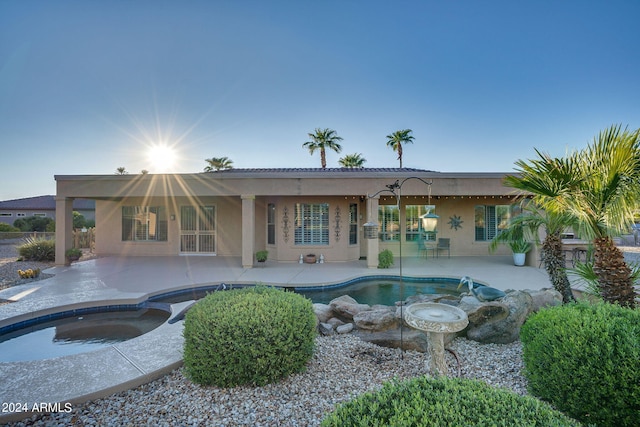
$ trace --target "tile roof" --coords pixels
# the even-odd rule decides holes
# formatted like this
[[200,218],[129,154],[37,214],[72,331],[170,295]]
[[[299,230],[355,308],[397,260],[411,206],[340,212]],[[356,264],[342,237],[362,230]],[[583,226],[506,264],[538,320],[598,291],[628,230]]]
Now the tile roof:
[[278,173],[318,173],[353,172],[364,172],[377,173],[384,172],[397,173],[402,172],[407,173],[416,173],[433,172],[435,171],[413,168],[368,168],[362,167],[364,168],[236,168],[217,171],[216,173],[243,173],[252,172],[267,173],[271,172]]
[[[33,197],[9,200],[5,201],[0,201],[0,209],[11,209],[40,210],[55,210],[56,205],[54,195],[44,195]],[[75,199],[73,203],[73,209],[90,210],[95,209],[95,200]]]

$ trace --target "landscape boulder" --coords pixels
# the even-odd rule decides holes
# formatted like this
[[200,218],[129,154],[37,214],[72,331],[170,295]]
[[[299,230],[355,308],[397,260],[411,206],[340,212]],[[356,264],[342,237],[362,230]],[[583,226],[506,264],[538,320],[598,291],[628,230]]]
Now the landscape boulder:
[[500,300],[480,304],[482,305],[472,312],[468,312],[470,324],[464,331],[468,339],[483,343],[490,343],[505,344],[513,342],[519,339],[520,329],[531,309],[533,299],[529,294],[523,291],[512,291]]
[[329,304],[313,303],[313,309],[316,316],[320,322],[327,322],[330,318],[334,316],[333,310]]
[[385,308],[379,308],[374,310],[362,311],[354,315],[353,318],[356,328],[369,331],[382,331],[399,327],[399,321],[393,310],[392,312],[389,306]]
[[336,333],[341,334],[346,334],[351,332],[354,328],[354,324],[352,323],[345,323],[347,324],[340,325],[335,328]]
[[332,325],[327,323],[320,322],[318,325],[318,331],[321,335],[325,336],[329,336],[334,334],[334,329]]
[[347,295],[334,299],[328,304],[314,304],[314,310],[320,322],[318,329],[322,335],[353,332],[363,340],[387,347],[402,348],[406,350],[427,351],[427,335],[422,331],[412,329],[402,320],[403,312],[410,303],[427,302],[436,302],[458,307],[467,313],[469,324],[464,330],[456,334],[445,334],[445,344],[457,336],[464,336],[468,339],[484,343],[495,343],[504,344],[513,342],[519,339],[520,328],[529,314],[543,307],[561,304],[561,295],[552,289],[518,291],[508,290],[506,296],[496,301],[484,302],[471,295],[463,295],[459,297],[447,295],[418,295],[407,298],[406,304],[397,303],[393,306],[359,304],[355,299]]
[[351,321],[355,315],[363,311],[371,310],[370,306],[366,304],[361,304],[351,297],[347,295],[342,296],[334,299],[329,304],[336,316]]
[[546,288],[539,290],[525,290],[532,298],[532,305],[530,309],[531,312],[536,312],[545,307],[557,306],[562,304],[562,297],[561,293],[554,289]]

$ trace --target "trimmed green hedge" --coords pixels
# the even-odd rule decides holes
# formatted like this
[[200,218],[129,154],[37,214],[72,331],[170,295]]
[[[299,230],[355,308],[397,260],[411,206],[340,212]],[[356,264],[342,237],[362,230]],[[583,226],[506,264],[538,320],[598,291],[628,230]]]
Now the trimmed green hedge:
[[528,318],[521,330],[521,337],[526,376],[530,393],[550,403],[564,413],[585,423],[593,423],[599,426],[636,426],[640,420],[640,311],[605,303],[592,304],[585,302],[544,309]]
[[264,385],[303,370],[313,354],[315,346],[316,320],[311,301],[295,293],[264,287],[256,287],[211,293],[198,302],[187,312],[184,327],[184,364],[187,375],[191,380],[199,384],[229,387],[246,384],[255,385]]
[[497,426],[511,427],[516,426],[580,426],[579,422],[571,419],[551,408],[548,404],[529,396],[520,396],[504,389],[493,388],[485,383],[475,380],[443,377],[433,378],[424,376],[406,381],[395,381],[384,384],[381,390],[364,394],[348,402],[338,406],[336,410],[325,417],[322,422],[322,427],[425,426]]

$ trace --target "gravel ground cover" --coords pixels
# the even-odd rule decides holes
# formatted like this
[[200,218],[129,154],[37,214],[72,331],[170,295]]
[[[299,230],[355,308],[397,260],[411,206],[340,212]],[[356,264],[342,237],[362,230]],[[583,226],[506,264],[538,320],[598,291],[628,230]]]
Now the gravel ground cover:
[[[139,387],[80,405],[73,406],[69,413],[62,412],[37,416],[10,425],[19,426],[64,426],[71,425],[94,426],[298,426],[318,426],[323,416],[341,402],[347,401],[353,396],[380,388],[383,382],[396,378],[403,379],[423,375],[428,372],[428,355],[416,352],[402,352],[368,343],[350,335],[336,335],[331,337],[318,337],[316,351],[305,372],[291,376],[281,382],[260,387],[238,387],[232,388],[202,387],[194,384],[184,377],[182,369],[178,369],[158,380]],[[460,359],[460,369],[463,377],[478,378],[496,386],[508,388],[519,394],[526,394],[526,381],[520,374],[522,367],[520,342],[507,345],[483,345],[464,339],[456,339],[450,346]],[[447,358],[451,375],[458,375],[458,365],[454,356],[448,353]]]

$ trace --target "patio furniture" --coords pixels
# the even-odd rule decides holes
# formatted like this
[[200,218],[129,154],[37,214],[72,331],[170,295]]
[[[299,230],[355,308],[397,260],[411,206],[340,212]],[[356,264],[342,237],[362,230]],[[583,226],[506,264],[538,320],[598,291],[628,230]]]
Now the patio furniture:
[[426,258],[427,253],[427,249],[425,243],[426,242],[422,239],[418,239],[417,241],[416,239],[417,247],[417,252],[419,257],[424,255]]
[[435,247],[436,256],[440,257],[439,256],[440,251],[447,251],[449,259],[450,257],[450,239],[448,238],[438,238],[437,244]]
[[423,239],[419,239],[418,241],[417,239],[418,251],[418,256],[420,256],[424,255],[425,258],[428,258],[428,252],[430,251],[435,252],[435,246],[428,243],[430,241]]

